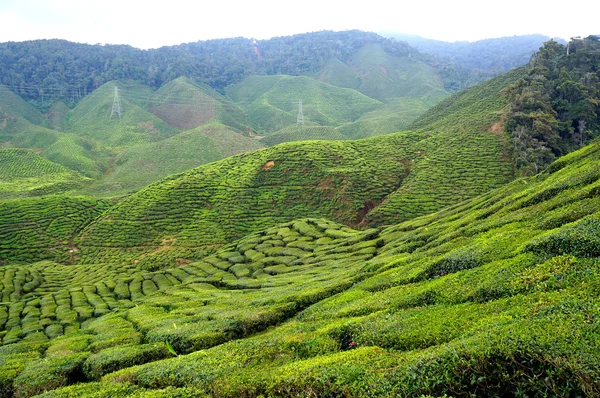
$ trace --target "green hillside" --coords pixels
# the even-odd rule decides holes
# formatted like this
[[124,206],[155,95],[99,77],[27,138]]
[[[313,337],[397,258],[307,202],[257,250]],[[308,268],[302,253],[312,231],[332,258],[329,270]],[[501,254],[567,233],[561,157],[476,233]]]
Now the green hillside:
[[600,142],[558,160],[544,173],[529,179],[520,179],[504,187],[436,213],[386,228],[359,232],[322,219],[299,219],[257,232],[227,246],[199,262],[151,272],[134,265],[63,265],[47,262],[18,267],[0,266],[2,282],[0,388],[5,396],[28,397],[49,390],[44,397],[129,396],[354,396],[358,397],[421,396],[468,396],[476,390],[479,396],[597,396],[600,392],[599,318],[598,296],[600,243],[598,239]]
[[1,84],[0,85],[0,131],[4,128],[8,117],[10,116],[23,118],[33,124],[40,125],[44,123],[44,116],[36,109],[31,105],[26,102],[19,96],[15,94],[7,87]]
[[365,114],[355,121],[336,128],[340,133],[351,139],[358,139],[387,134],[404,130],[413,122],[427,110],[432,106],[424,103],[420,100],[411,98],[399,98],[390,101],[377,109]]
[[96,142],[72,133],[63,133],[33,124],[20,117],[10,117],[4,125],[4,129],[0,129],[0,137],[1,145],[6,147],[27,148],[33,150],[48,159],[80,173],[88,177],[96,178],[102,175],[111,153]]
[[359,49],[347,62],[343,63],[337,59],[330,60],[318,75],[319,80],[333,85],[355,89],[368,96],[384,102],[398,98],[410,98],[419,99],[430,106],[436,104],[448,95],[438,71],[417,58],[406,55],[400,56],[389,55],[380,44],[368,44]]
[[422,141],[419,149],[423,156],[420,162],[415,163],[411,173],[397,191],[387,197],[385,202],[371,212],[365,219],[370,223],[385,223],[404,220],[433,211],[438,210],[451,203],[450,198],[465,199],[500,186],[512,178],[513,171],[509,164],[508,144],[503,132],[502,117],[508,106],[508,100],[500,94],[501,90],[517,80],[526,72],[522,69],[518,69],[464,90],[452,96],[426,112],[411,125],[408,129],[430,133],[432,138]]
[[229,129],[229,127],[215,122],[211,122],[159,142],[133,146],[118,156],[109,172],[98,182],[87,191],[96,194],[111,195],[134,192],[171,174],[177,173],[239,153],[264,147],[258,140],[246,137]]
[[[93,139],[103,143],[106,147],[113,148],[125,147],[145,143],[158,141],[178,133],[178,131],[144,109],[148,97],[152,95],[151,88],[132,83],[108,82],[80,101],[78,105],[67,114],[66,127],[68,131],[73,132],[81,136]],[[115,87],[119,87],[122,109],[122,117],[120,120],[116,115],[111,118],[112,109],[115,95]]]
[[71,262],[74,256],[73,238],[85,226],[95,219],[113,203],[108,201],[82,197],[57,195],[44,197],[26,198],[0,202],[0,264],[24,264],[44,259],[67,263]]
[[61,165],[48,160],[28,150],[7,148],[0,148],[0,199],[42,195],[76,189],[91,180]]
[[388,138],[366,142],[350,141],[313,141],[281,144],[274,147],[233,156],[162,180],[134,194],[113,208],[81,234],[77,244],[81,251],[81,262],[142,261],[153,267],[161,265],[168,258],[194,259],[206,255],[206,251],[263,228],[304,216],[326,217],[351,225],[359,224],[369,209],[398,187],[409,170],[408,158],[412,143],[422,138],[418,134],[399,134]]
[[354,90],[332,86],[304,76],[272,75],[274,76],[249,76],[240,83],[228,87],[227,94],[232,100],[246,112],[248,124],[260,134],[272,134],[290,125],[296,124],[299,106],[299,100],[303,100],[303,113],[305,123],[309,125],[324,125],[335,126],[356,120],[362,115],[377,108],[381,103]]
[[210,87],[193,83],[189,78],[181,77],[166,84],[154,93],[147,103],[149,110],[155,115],[174,127],[185,130],[193,128],[212,121],[217,121],[236,129],[244,130],[244,113],[234,105],[228,102]]
[[333,127],[327,126],[317,126],[297,125],[291,125],[261,139],[260,142],[268,146],[276,145],[285,142],[312,140],[344,140],[348,138]]

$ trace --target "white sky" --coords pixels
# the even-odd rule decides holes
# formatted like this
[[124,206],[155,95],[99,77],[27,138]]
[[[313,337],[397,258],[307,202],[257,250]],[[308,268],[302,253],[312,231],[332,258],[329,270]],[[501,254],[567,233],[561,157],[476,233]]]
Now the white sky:
[[430,0],[380,0],[358,1],[298,0],[294,1],[184,0],[142,1],[132,0],[0,0],[0,42],[58,38],[77,42],[92,43],[128,44],[141,48],[151,48],[209,39],[241,36],[260,39],[321,30],[337,30],[358,29],[370,31],[398,31],[446,41],[467,40],[472,41],[487,38],[538,33],[553,37],[585,36],[600,33],[600,0],[587,0],[572,2],[561,2],[549,0],[503,0],[494,2],[463,0],[446,1]]

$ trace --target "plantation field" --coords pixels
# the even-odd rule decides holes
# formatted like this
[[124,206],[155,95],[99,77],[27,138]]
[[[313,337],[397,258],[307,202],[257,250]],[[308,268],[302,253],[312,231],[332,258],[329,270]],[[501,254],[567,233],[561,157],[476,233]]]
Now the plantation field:
[[61,165],[48,160],[28,150],[9,148],[4,149],[0,148],[0,200],[19,197],[34,196],[72,190],[80,187],[91,180]]
[[259,141],[242,135],[233,131],[227,126],[215,122],[211,122],[156,143],[138,145],[128,149],[117,157],[112,169],[97,183],[87,189],[86,192],[104,196],[121,194],[134,192],[169,175],[177,173],[239,153],[264,147]]
[[362,47],[345,63],[335,58],[331,59],[318,74],[318,80],[334,85],[354,89],[372,98],[385,102],[399,98],[412,98],[434,105],[449,95],[437,70],[414,57],[406,56],[395,56],[386,52],[381,44],[372,43]]
[[245,122],[245,116],[242,111],[208,86],[198,84],[185,77],[181,77],[166,84],[154,93],[147,103],[147,107],[152,113],[172,126],[179,129],[188,130],[210,122],[219,122],[228,126],[233,129],[244,130]]
[[335,126],[356,120],[362,115],[377,108],[381,103],[354,90],[326,84],[305,76],[271,75],[273,76],[249,76],[239,83],[227,88],[227,94],[232,101],[246,112],[248,125],[262,135],[266,135],[274,133],[290,125],[296,124],[299,106],[298,101],[303,100],[303,112],[305,124],[312,125],[328,125]]
[[276,145],[285,142],[313,140],[344,140],[349,138],[335,130],[335,128],[328,126],[315,126],[299,125],[291,125],[261,139],[260,142],[268,146]]
[[46,197],[24,198],[0,202],[0,264],[25,264],[43,259],[66,263],[72,263],[77,249],[73,244],[74,237],[87,225],[97,218],[112,205],[112,201],[73,196],[55,195]]
[[600,272],[599,264],[600,176],[596,166],[600,158],[600,141],[558,160],[543,174],[515,182],[442,211],[385,228],[357,231],[323,219],[298,219],[250,234],[198,262],[149,271],[138,264],[61,265],[49,262],[0,267],[3,300],[0,310],[3,344],[0,350],[0,387],[4,395],[26,397],[47,391],[46,397],[117,395],[122,396],[379,396],[462,395],[476,390],[481,396],[508,395],[595,396],[600,393],[598,381],[600,308],[597,301]]
[[421,100],[409,98],[399,98],[391,101],[387,103],[375,110],[365,114],[355,121],[340,126],[335,129],[349,139],[358,139],[387,134],[396,132],[407,129],[409,125],[433,105],[423,103]]
[[230,242],[251,232],[307,215],[331,218],[349,225],[359,224],[369,208],[395,190],[409,171],[407,158],[412,142],[421,139],[419,134],[401,134],[382,140],[365,143],[346,141],[314,141],[282,144],[274,147],[233,156],[165,179],[149,186],[124,200],[83,231],[76,244],[81,250],[81,262],[141,261],[158,264],[178,258],[192,259],[204,256],[204,251]]
[[[107,148],[116,148],[132,146],[138,144],[158,141],[180,132],[152,114],[145,109],[145,105],[152,93],[150,88],[138,84],[119,82],[108,82],[80,101],[77,106],[67,114],[65,125],[67,130],[81,136],[93,139],[103,143]],[[122,117],[111,116],[115,93],[115,87],[119,87],[122,109]]]

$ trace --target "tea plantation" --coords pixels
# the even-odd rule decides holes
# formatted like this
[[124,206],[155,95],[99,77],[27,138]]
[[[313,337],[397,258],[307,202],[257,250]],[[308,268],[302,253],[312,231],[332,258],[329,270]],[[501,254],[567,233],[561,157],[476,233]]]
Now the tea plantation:
[[80,187],[91,180],[82,175],[54,162],[48,160],[28,150],[22,149],[0,148],[0,199],[6,199],[30,196],[36,196],[72,190]]
[[137,264],[85,264],[63,265],[49,261],[0,267],[2,289],[0,367],[0,387],[4,396],[84,397],[89,396],[281,396],[471,396],[597,396],[600,392],[600,307],[598,303],[600,280],[600,195],[600,141],[556,161],[547,171],[434,213],[385,228],[357,231],[324,219],[297,219],[253,233],[196,262],[150,271]]

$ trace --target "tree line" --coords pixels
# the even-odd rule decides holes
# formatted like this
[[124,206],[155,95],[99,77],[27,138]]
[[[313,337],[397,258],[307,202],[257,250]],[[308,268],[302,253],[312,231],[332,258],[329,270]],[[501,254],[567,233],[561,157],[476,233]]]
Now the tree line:
[[600,39],[596,36],[589,36],[585,38],[572,38],[566,46],[550,39],[532,58],[527,76],[519,80],[504,91],[511,104],[506,116],[505,129],[511,140],[512,158],[515,166],[522,175],[534,174],[552,162],[555,158],[586,145],[592,139],[600,135]]

